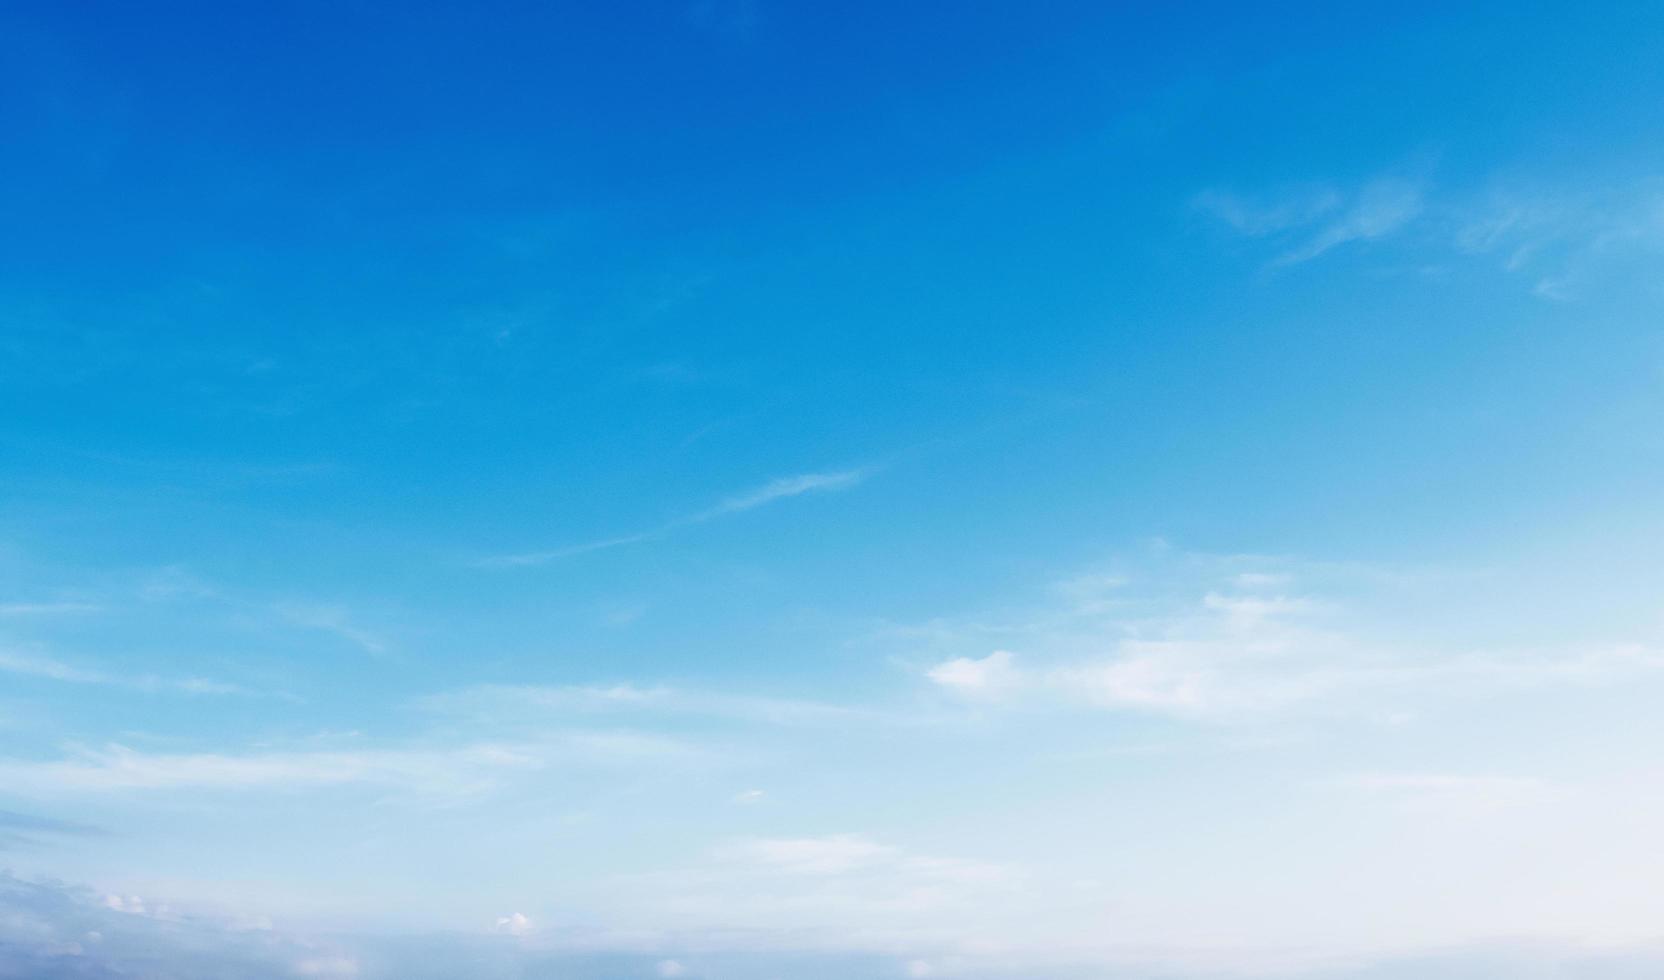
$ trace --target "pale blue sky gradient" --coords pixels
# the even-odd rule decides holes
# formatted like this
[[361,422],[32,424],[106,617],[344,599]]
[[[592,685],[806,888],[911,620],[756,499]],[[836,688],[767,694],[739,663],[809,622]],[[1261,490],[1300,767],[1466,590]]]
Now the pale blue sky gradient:
[[8,4],[0,21],[0,765],[0,977],[1225,978],[1643,977],[1664,971],[1664,613],[1664,9],[1648,4],[843,4],[705,0],[619,4]]

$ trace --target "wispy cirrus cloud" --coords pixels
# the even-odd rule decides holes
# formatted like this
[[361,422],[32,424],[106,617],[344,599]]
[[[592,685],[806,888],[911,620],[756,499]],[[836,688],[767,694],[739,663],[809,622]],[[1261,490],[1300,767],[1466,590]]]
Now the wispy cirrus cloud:
[[0,670],[15,675],[34,677],[70,683],[93,684],[103,684],[118,683],[118,679],[101,671],[81,668],[49,658],[0,650]]
[[0,602],[0,617],[26,617],[80,615],[91,614],[102,611],[103,607],[94,603],[75,601],[46,601],[42,602]]
[[780,501],[810,494],[838,492],[858,486],[871,474],[870,467],[846,470],[807,473],[775,479],[752,489],[731,495],[708,508],[650,529],[548,549],[487,557],[474,562],[478,567],[506,567],[531,566],[656,539],[680,529],[756,509]]
[[1218,188],[1202,191],[1191,200],[1194,208],[1222,222],[1243,236],[1272,239],[1283,245],[1283,251],[1269,262],[1272,267],[1304,263],[1347,243],[1381,239],[1400,230],[1422,212],[1425,196],[1421,182],[1397,177],[1379,177],[1347,192],[1330,186],[1300,187],[1253,196]]
[[768,725],[818,725],[844,723],[871,723],[884,717],[881,712],[865,708],[810,700],[659,686],[643,687],[631,684],[599,685],[532,685],[484,684],[422,697],[413,702],[418,709],[434,713],[501,724],[544,724],[564,718],[601,715],[701,716]]
[[862,482],[867,476],[867,470],[857,469],[843,471],[810,473],[775,479],[752,490],[728,497],[715,506],[691,518],[691,522],[701,522],[754,509],[781,500],[812,493],[834,492],[851,488]]
[[142,752],[118,744],[76,752],[68,758],[50,761],[0,761],[0,776],[14,791],[42,795],[192,788],[245,790],[278,787],[315,787],[352,784],[401,785],[419,789],[458,789],[482,785],[492,770],[535,764],[535,760],[511,750],[486,746],[439,752],[405,750],[272,752],[237,755],[218,753],[175,754]]
[[1291,265],[1311,260],[1337,247],[1353,242],[1376,240],[1398,232],[1423,210],[1423,191],[1418,183],[1402,179],[1386,178],[1372,181],[1359,190],[1348,206],[1332,220],[1327,220],[1303,242],[1273,260],[1273,265]]
[[1343,197],[1336,189],[1326,186],[1304,186],[1281,189],[1258,195],[1247,195],[1220,188],[1211,188],[1194,195],[1191,203],[1194,208],[1217,219],[1242,235],[1260,237],[1307,225],[1331,213],[1341,205]]
[[551,766],[632,765],[670,760],[685,763],[698,756],[698,750],[685,742],[664,736],[626,731],[566,731],[522,742],[473,742],[449,747],[424,745],[360,749],[299,749],[244,752],[161,753],[141,751],[119,744],[73,750],[63,758],[48,760],[0,759],[0,783],[13,792],[38,796],[188,789],[241,791],[358,785],[379,786],[429,794],[472,795],[496,787],[507,774],[534,772]]
[[289,601],[275,604],[272,609],[287,624],[305,629],[316,630],[335,636],[372,655],[380,655],[388,650],[388,642],[384,636],[357,623],[348,609],[339,605]]
[[1647,256],[1649,273],[1664,245],[1664,184],[1655,178],[1592,188],[1563,188],[1498,184],[1453,207],[1453,243],[1462,253],[1495,258],[1505,272],[1529,279],[1535,296],[1562,302],[1575,299],[1611,268],[1624,266],[1627,257]]
[[154,675],[122,675],[74,665],[48,657],[0,650],[0,672],[73,684],[104,685],[143,691],[171,691],[189,694],[218,695],[244,695],[257,693],[243,686],[199,677],[165,679]]
[[1487,181],[1476,186],[1435,188],[1427,180],[1381,175],[1349,188],[1333,184],[1287,186],[1254,193],[1211,187],[1192,196],[1191,207],[1241,236],[1265,241],[1274,252],[1266,262],[1267,269],[1304,264],[1345,245],[1380,242],[1415,228],[1415,245],[1425,253],[1416,268],[1427,274],[1445,274],[1448,263],[1463,256],[1495,258],[1504,272],[1528,279],[1533,294],[1556,302],[1576,299],[1603,277],[1624,270],[1650,277],[1664,246],[1664,183],[1655,177],[1571,185],[1561,182]]

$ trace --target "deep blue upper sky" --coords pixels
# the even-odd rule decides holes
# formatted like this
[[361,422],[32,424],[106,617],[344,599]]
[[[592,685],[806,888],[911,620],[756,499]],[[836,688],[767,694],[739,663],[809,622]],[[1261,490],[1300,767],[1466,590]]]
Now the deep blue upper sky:
[[[1661,494],[1664,8],[1656,4],[692,3],[7,3],[0,22],[0,866],[122,897],[118,902],[0,881],[65,943],[95,914],[146,923],[159,899],[206,917],[272,917],[282,937],[474,932],[510,974],[518,957],[600,950],[646,975],[741,976],[782,950],[857,958],[791,968],[883,976],[1092,971],[1142,950],[1175,970],[1229,950],[1360,957],[1524,935],[1540,942],[1653,940],[1641,832],[1610,813],[1664,814],[1645,769],[1659,744]],[[281,961],[279,975],[398,975],[345,938],[337,952]],[[1539,836],[1565,842],[1531,864],[1506,847]],[[1428,880],[1447,883],[1448,908],[1413,900]]]

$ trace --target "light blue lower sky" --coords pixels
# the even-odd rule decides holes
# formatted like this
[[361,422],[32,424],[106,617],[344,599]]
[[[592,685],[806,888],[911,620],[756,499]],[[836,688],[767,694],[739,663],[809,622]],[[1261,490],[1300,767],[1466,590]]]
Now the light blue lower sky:
[[1664,971],[1664,714],[1661,265],[1664,254],[1664,25],[1651,5],[1330,8],[803,4],[724,1],[619,8],[282,5],[260,10],[22,4],[0,16],[0,485],[0,977],[983,977],[1642,978]]

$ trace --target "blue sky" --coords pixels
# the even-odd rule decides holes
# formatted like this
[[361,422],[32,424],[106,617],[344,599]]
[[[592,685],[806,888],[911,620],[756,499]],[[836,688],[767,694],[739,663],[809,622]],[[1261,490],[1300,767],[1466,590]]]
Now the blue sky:
[[1652,5],[801,4],[700,0],[633,4],[26,4],[0,20],[0,645],[0,977],[924,977],[1653,977],[1664,965],[1657,827],[1664,823],[1664,574],[1664,334],[1664,11]]

